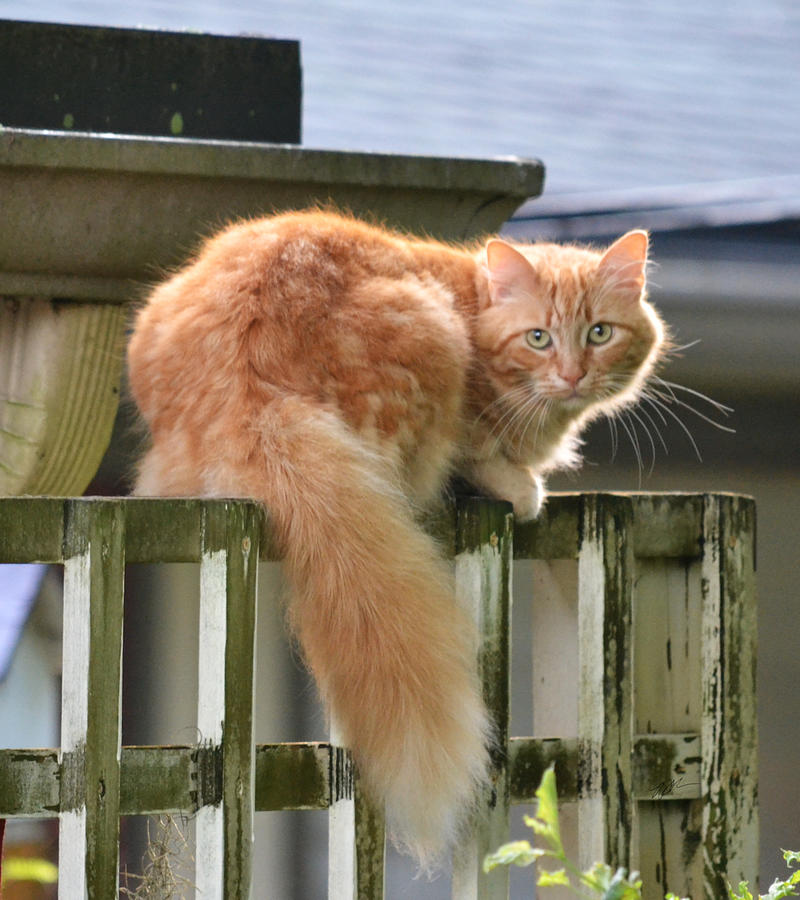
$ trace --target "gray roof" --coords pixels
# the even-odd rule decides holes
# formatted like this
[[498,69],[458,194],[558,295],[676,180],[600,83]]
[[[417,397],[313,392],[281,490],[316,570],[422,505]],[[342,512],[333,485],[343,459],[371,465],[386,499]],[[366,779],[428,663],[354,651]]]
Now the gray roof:
[[493,4],[471,0],[384,2],[380,0],[316,0],[312,2],[141,0],[115,4],[77,0],[0,0],[0,16],[117,25],[183,27],[228,33],[251,32],[301,39],[304,74],[304,143],[312,146],[445,155],[518,155],[542,158],[548,169],[547,192],[594,192],[800,174],[800,7],[795,0],[663,0],[646,4],[635,0],[549,0]]
[[702,228],[716,228],[782,222],[800,219],[800,175],[780,176],[662,187],[549,194],[526,202],[515,214],[503,231],[510,236],[522,239],[575,240],[620,234],[635,227],[664,232]]

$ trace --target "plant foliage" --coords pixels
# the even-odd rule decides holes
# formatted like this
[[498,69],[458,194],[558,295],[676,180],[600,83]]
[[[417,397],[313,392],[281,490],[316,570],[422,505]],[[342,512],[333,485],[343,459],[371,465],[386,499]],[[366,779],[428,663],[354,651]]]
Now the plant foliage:
[[[538,869],[537,886],[563,886],[579,897],[603,900],[642,900],[642,883],[637,872],[628,873],[624,868],[613,869],[605,863],[599,862],[583,872],[567,857],[561,839],[554,768],[550,766],[544,774],[536,794],[538,804],[535,816],[525,816],[525,822],[542,841],[543,847],[533,847],[526,839],[502,845],[497,851],[486,856],[483,866],[487,873],[499,866],[529,866],[536,863]],[[800,895],[800,869],[795,869],[785,881],[776,880],[766,894],[758,895],[757,900],[773,900]],[[746,882],[741,882],[737,891],[728,886],[728,900],[756,900]],[[800,865],[800,851],[782,851],[789,868]],[[552,869],[541,868],[541,862],[547,859],[555,860],[556,867]],[[665,900],[689,900],[670,892],[665,896]]]

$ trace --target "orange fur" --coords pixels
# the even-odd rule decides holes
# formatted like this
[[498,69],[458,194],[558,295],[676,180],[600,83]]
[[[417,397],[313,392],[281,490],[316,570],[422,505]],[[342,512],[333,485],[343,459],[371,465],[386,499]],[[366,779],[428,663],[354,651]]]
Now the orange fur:
[[[486,776],[490,733],[474,670],[474,636],[466,615],[456,607],[450,570],[415,521],[415,511],[436,501],[449,474],[460,473],[493,495],[511,499],[520,518],[536,515],[542,501],[541,472],[573,461],[576,434],[588,419],[634,400],[663,343],[663,326],[643,296],[647,235],[632,231],[605,252],[546,244],[513,247],[496,239],[485,246],[461,247],[411,238],[329,212],[313,211],[280,215],[234,225],[206,243],[194,261],[155,290],[138,316],[128,352],[132,395],[151,431],[152,447],[140,465],[138,494],[253,496],[266,506],[282,550],[291,591],[290,615],[311,669],[374,796],[385,802],[394,838],[428,864],[456,837]],[[612,326],[608,342],[595,345],[587,336],[598,322]],[[548,347],[530,346],[536,328],[550,333]]]

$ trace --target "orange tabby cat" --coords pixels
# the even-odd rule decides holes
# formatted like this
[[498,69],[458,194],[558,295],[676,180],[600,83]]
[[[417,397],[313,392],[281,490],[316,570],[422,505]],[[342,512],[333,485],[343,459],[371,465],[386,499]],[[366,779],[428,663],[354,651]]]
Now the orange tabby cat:
[[509,499],[521,520],[536,515],[542,502],[541,473],[573,462],[577,432],[592,417],[632,402],[658,357],[665,329],[644,297],[648,236],[633,230],[604,252],[549,244],[513,246],[497,238],[469,249],[407,237],[326,211],[283,214],[234,225],[207,242],[190,264],[156,289],[138,315],[129,351],[130,387],[152,435],[152,446],[142,462],[136,492],[147,495],[247,496],[265,503],[282,552],[291,592],[290,615],[304,654],[374,797],[385,802],[393,839],[428,864],[455,839],[485,778],[491,732],[476,682],[473,627],[455,604],[451,570],[414,519],[417,511],[437,500],[449,475],[460,474],[493,496]]

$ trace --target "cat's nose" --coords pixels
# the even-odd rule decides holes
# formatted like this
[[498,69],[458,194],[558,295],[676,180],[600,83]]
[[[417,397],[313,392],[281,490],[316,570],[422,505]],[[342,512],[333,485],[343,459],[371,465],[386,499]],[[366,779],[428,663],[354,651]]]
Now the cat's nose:
[[570,387],[574,389],[585,375],[586,371],[583,369],[575,367],[577,368],[559,371],[559,375]]

